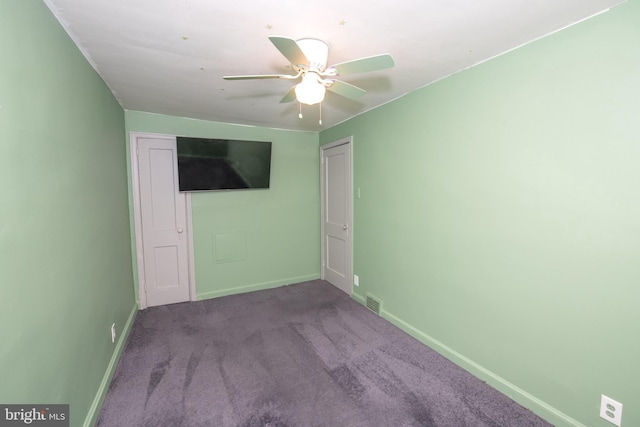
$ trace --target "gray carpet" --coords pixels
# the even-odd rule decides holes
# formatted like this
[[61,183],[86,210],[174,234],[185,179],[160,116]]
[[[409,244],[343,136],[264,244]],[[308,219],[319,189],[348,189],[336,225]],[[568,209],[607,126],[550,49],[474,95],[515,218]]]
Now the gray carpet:
[[138,313],[100,414],[97,426],[155,426],[304,427],[440,426],[445,427],[481,426],[514,427],[551,425],[377,316],[326,282],[317,280],[274,289],[202,301],[151,308]]

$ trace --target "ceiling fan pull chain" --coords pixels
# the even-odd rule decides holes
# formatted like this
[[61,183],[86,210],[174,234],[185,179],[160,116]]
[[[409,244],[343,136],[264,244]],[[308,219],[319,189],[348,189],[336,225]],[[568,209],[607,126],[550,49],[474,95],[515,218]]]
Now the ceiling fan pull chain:
[[303,118],[302,111],[302,103],[299,103],[299,118],[301,119]]
[[319,105],[319,124],[322,125],[322,102],[320,102]]

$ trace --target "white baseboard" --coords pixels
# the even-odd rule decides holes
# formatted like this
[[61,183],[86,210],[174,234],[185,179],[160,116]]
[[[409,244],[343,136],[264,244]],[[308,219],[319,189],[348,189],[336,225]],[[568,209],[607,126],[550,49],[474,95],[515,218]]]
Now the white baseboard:
[[138,310],[138,304],[136,303],[132,308],[122,332],[118,340],[102,380],[91,405],[83,423],[83,427],[90,427],[95,426],[101,408],[105,397],[110,385],[111,381],[119,360],[121,354],[124,349],[125,345]]
[[[454,363],[501,392],[547,421],[557,427],[588,427],[515,385],[477,363],[409,324],[397,316],[384,309],[381,312],[381,317]],[[365,297],[353,292],[351,298],[365,305]]]

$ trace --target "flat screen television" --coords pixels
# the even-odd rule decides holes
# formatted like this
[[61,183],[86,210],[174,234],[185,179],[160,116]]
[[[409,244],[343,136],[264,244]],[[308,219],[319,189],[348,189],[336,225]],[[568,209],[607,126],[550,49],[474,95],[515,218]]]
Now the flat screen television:
[[270,184],[271,150],[272,143],[267,141],[234,140],[185,137],[177,136],[177,143],[179,188],[181,192],[251,189],[268,189]]

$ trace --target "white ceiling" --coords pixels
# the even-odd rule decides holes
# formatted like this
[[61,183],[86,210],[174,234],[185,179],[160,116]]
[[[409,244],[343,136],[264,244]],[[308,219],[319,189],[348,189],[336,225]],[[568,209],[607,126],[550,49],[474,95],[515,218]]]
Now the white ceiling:
[[[232,123],[317,132],[457,72],[603,11],[626,0],[380,0],[376,1],[330,0],[315,1],[279,0],[44,0],[125,109]],[[363,74],[346,76],[342,79],[368,91],[357,102],[329,92],[322,104],[322,126],[318,122],[318,106],[303,106],[303,119],[298,118],[299,103],[278,103],[295,82],[284,80],[259,80],[225,81],[222,75],[292,73],[288,62],[267,38],[272,35],[300,38],[309,37],[322,39],[330,45],[329,64],[385,53],[395,58],[396,68]]]

